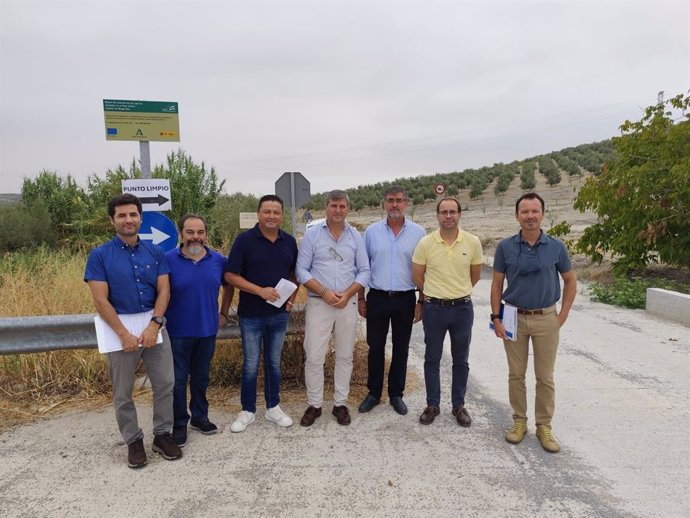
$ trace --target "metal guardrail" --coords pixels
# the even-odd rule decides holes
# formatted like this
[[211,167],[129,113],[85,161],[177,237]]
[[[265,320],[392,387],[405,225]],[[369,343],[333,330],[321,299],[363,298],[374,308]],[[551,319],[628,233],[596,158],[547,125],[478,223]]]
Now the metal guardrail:
[[[78,315],[66,315],[0,318],[0,355],[7,355],[33,353],[61,350],[84,349],[96,348],[96,334],[94,324],[94,314],[82,314]],[[287,334],[294,334],[302,331],[303,326],[299,323],[303,312],[301,306],[292,311]],[[218,339],[240,338],[240,331],[238,323],[232,323],[219,330]]]

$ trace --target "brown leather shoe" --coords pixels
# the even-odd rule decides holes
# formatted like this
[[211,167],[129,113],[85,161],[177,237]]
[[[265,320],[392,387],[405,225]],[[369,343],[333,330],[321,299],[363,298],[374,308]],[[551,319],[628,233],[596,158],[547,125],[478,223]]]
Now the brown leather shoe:
[[155,435],[153,440],[152,449],[153,451],[162,455],[165,460],[176,460],[182,457],[183,453],[180,447],[175,442],[171,434],[169,433],[165,433],[163,434]]
[[311,406],[308,406],[302,417],[300,421],[301,426],[308,427],[312,425],[317,418],[321,416],[322,412],[322,409]]
[[470,427],[472,420],[467,411],[464,407],[457,407],[453,409],[452,413],[456,418],[459,425],[463,427]]
[[426,425],[432,424],[434,421],[436,416],[440,415],[440,409],[436,406],[427,406],[421,415],[419,419],[420,423]]
[[134,469],[141,468],[147,464],[147,458],[143,442],[143,439],[138,439],[138,440],[128,445],[128,466]]
[[348,409],[344,404],[340,406],[334,406],[332,411],[332,415],[336,417],[338,424],[345,426],[349,425],[351,422],[351,418]]

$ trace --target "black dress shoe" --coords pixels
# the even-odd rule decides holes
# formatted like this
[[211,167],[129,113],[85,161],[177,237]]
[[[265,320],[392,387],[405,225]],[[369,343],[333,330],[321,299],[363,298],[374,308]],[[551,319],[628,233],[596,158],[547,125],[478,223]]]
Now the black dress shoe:
[[459,425],[463,427],[470,427],[472,420],[467,411],[464,407],[457,407],[453,409],[452,413],[456,418]]
[[419,419],[420,423],[426,425],[432,424],[436,416],[440,415],[440,410],[438,406],[427,406],[421,415]]
[[336,417],[338,424],[345,426],[349,425],[351,422],[351,418],[348,409],[345,405],[339,406],[333,406],[332,414]]
[[390,398],[390,404],[398,414],[402,415],[406,415],[408,413],[408,409],[401,396],[395,396]]
[[365,413],[371,410],[380,403],[380,399],[375,398],[371,395],[367,395],[363,402],[359,405],[358,410],[361,413]]

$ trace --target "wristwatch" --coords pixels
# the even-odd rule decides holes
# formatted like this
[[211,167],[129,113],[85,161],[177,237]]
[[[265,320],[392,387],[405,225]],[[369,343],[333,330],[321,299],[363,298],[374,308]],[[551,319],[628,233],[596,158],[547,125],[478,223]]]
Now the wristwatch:
[[151,318],[151,322],[152,321],[159,325],[159,328],[162,329],[165,325],[166,321],[165,317],[161,316],[154,316]]
[[492,323],[495,319],[499,319],[501,318],[500,314],[490,314],[490,320]]

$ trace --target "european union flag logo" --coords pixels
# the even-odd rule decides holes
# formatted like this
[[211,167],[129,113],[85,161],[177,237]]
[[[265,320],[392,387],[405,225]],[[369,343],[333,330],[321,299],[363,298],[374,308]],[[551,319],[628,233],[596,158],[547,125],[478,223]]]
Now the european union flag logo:
[[107,128],[107,134],[110,135],[117,135],[117,128]]

